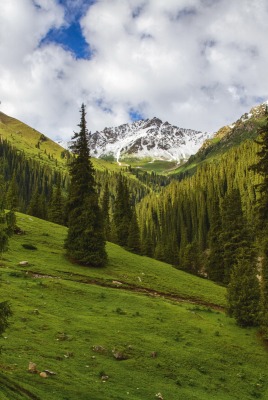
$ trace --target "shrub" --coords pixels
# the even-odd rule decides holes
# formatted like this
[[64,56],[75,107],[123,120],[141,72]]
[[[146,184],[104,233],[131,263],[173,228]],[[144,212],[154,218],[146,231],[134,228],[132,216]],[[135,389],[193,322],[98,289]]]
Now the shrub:
[[22,247],[28,250],[37,250],[37,247],[31,244],[22,244]]

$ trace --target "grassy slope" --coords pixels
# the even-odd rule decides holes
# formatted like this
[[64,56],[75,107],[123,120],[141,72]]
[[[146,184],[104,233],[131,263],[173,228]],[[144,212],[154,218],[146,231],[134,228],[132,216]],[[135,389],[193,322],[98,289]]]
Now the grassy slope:
[[[9,141],[12,145],[20,150],[23,150],[28,157],[38,160],[39,162],[47,164],[54,168],[56,167],[55,160],[57,160],[57,168],[62,169],[66,169],[66,161],[61,156],[61,154],[64,149],[59,145],[48,138],[44,141],[40,142],[41,133],[20,121],[5,114],[0,112],[0,137]],[[95,168],[99,170],[107,170],[117,172],[123,169],[126,165],[130,165],[134,167],[140,167],[144,170],[149,172],[154,171],[159,174],[168,172],[172,168],[176,166],[175,162],[157,160],[151,163],[152,160],[127,159],[122,161],[122,166],[119,166],[116,161],[108,161],[104,159],[97,159],[92,157],[92,161]],[[39,141],[39,148],[36,147]]]
[[178,168],[171,171],[171,174],[178,174],[187,172],[194,173],[197,166],[205,163],[212,162],[216,159],[217,160],[229,150],[234,147],[238,147],[240,145],[246,140],[252,140],[256,138],[257,132],[257,128],[260,124],[264,122],[264,116],[260,116],[257,118],[252,118],[246,121],[241,120],[237,121],[235,127],[231,128],[226,126],[221,128],[217,133],[214,138],[207,141],[196,154],[191,157],[188,162]]
[[[27,157],[37,160],[48,165],[53,168],[61,169],[67,171],[66,160],[60,156],[64,149],[56,143],[48,138],[44,141],[40,141],[41,133],[20,121],[5,114],[0,112],[0,137],[7,140],[16,148],[24,152]],[[109,162],[104,160],[91,158],[95,169],[102,170],[108,169],[111,171],[120,171],[121,169],[117,163],[113,162]],[[35,147],[39,143],[40,148]],[[57,160],[57,166],[55,161],[55,160]]]
[[[19,213],[18,224],[26,233],[11,239],[9,252],[5,253],[0,270],[0,286],[1,300],[10,300],[14,314],[10,326],[1,342],[3,349],[0,359],[0,400],[35,398],[53,400],[67,399],[120,400],[155,399],[160,391],[165,400],[224,399],[238,399],[267,398],[267,352],[259,341],[254,329],[246,330],[238,328],[233,321],[215,308],[194,304],[192,300],[222,305],[225,301],[225,289],[205,280],[178,271],[166,264],[131,254],[112,244],[108,244],[109,264],[105,269],[94,269],[73,265],[65,259],[62,247],[66,229]],[[35,362],[39,370],[47,369],[57,372],[56,376],[45,379],[27,372],[29,360]],[[192,303],[176,301],[168,298],[169,293],[190,298]],[[129,358],[120,362],[114,358],[113,350],[122,352]],[[26,250],[21,246],[26,243],[35,245],[37,250]],[[18,267],[18,261],[29,260],[29,267]],[[110,377],[106,383],[100,379],[105,373]],[[93,346],[102,346],[101,351],[94,351]],[[154,290],[146,293],[139,292],[145,288]],[[125,283],[117,287],[113,280]],[[153,351],[157,352],[157,358],[150,357]]]

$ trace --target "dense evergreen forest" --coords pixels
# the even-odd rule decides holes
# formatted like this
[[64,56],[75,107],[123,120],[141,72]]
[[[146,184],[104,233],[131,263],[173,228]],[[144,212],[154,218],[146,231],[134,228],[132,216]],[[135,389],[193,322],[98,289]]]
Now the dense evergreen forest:
[[[265,218],[268,203],[263,195],[266,191],[265,181],[267,168],[264,159],[266,155],[264,148],[265,136],[260,140],[253,140],[246,126],[246,135],[240,128],[238,141],[234,134],[235,146],[225,145],[225,151],[220,152],[204,162],[207,151],[201,156],[194,156],[191,161],[201,161],[190,173],[169,178],[127,167],[118,172],[94,170],[95,189],[104,224],[105,239],[118,244],[136,253],[146,255],[171,264],[190,273],[208,278],[229,287],[229,311],[241,325],[254,325],[259,323],[260,304],[266,304],[265,265],[268,252],[261,238],[266,237],[266,226],[259,222]],[[74,164],[74,156],[70,154],[66,159],[66,170],[54,168],[30,159],[23,152],[19,151],[6,140],[1,140],[0,147],[2,184],[4,196],[2,194],[2,208],[16,210],[61,224],[68,225],[70,180],[67,167]],[[248,319],[236,315],[236,294],[241,289],[237,283],[243,275],[246,280],[242,288],[255,288],[255,293],[249,305],[252,316]],[[260,136],[266,134],[267,116],[265,122],[261,119],[257,131]],[[262,283],[262,290],[260,290],[257,275]],[[221,148],[218,142],[216,148]],[[222,139],[226,143],[226,136]],[[246,298],[250,297],[246,291]]]

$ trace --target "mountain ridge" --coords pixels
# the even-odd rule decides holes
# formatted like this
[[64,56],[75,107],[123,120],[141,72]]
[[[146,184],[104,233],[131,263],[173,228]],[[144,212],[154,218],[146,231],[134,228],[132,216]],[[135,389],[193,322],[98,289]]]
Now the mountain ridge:
[[[108,157],[113,157],[118,162],[125,158],[147,158],[180,162],[185,161],[200,148],[204,141],[213,136],[211,133],[176,127],[168,122],[163,122],[159,118],[155,117],[151,119],[141,120],[130,123],[123,124],[117,127],[104,128],[102,131],[98,131],[89,134],[89,144],[92,156],[97,158]],[[57,142],[64,147],[69,147],[68,142]]]

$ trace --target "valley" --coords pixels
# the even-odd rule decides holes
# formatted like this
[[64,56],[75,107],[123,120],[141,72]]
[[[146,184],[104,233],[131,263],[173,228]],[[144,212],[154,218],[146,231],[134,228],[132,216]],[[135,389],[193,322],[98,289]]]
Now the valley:
[[[225,301],[225,288],[211,282],[177,270],[164,263],[129,253],[114,244],[108,243],[109,263],[103,270],[73,265],[65,258],[62,245],[66,232],[66,228],[19,213],[16,220],[24,233],[13,237],[8,251],[1,262],[1,298],[9,298],[12,305],[13,316],[2,340],[1,367],[1,399],[105,399],[154,399],[159,392],[164,399],[242,399],[265,398],[268,388],[266,383],[267,351],[258,338],[256,329],[241,329],[224,313]],[[56,375],[45,378],[28,372],[29,361],[36,363],[37,369],[53,371]],[[21,245],[34,244],[36,250],[28,250]],[[18,262],[27,259],[28,265],[21,267]],[[122,354],[122,360],[116,358],[116,354]],[[174,297],[181,297],[182,302]]]

